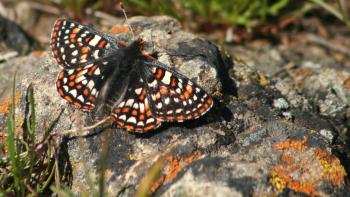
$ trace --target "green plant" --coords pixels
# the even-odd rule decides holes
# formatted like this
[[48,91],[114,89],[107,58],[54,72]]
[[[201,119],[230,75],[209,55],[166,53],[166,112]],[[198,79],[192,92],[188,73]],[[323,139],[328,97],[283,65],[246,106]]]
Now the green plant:
[[[55,163],[49,143],[45,142],[36,143],[35,130],[35,110],[34,91],[32,86],[30,85],[27,90],[27,108],[24,122],[22,126],[23,132],[22,130],[23,136],[19,137],[17,127],[16,129],[15,109],[15,105],[12,104],[10,113],[7,122],[7,136],[6,147],[8,151],[8,156],[0,157],[0,196],[22,196],[46,194],[50,192],[49,187],[52,180],[55,169],[54,167]],[[13,88],[13,101],[15,98],[15,79],[14,77]]]
[[126,2],[130,7],[142,10],[144,14],[149,13],[161,13],[175,16],[182,20],[187,22],[190,20],[198,21],[199,20],[209,23],[232,25],[242,25],[247,27],[251,27],[258,24],[261,22],[265,22],[268,16],[275,16],[280,14],[283,8],[284,8],[289,4],[289,0],[278,0],[274,1],[262,0],[235,0],[231,1],[223,0],[210,0],[206,1],[198,0],[181,0],[177,1],[163,0],[150,0],[146,1],[140,0],[127,0]]
[[350,30],[350,18],[347,18],[347,17],[345,10],[349,8],[347,8],[340,3],[340,0],[336,0],[336,6],[334,6],[329,3],[328,3],[324,0],[309,0],[310,2],[315,4],[319,6],[325,10],[330,13],[334,16],[341,21],[345,23],[345,24]]

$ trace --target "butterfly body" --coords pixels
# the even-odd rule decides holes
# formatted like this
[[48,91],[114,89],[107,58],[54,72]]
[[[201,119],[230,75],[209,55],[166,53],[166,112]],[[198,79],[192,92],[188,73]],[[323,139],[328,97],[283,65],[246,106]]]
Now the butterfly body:
[[162,122],[180,122],[198,118],[206,113],[213,106],[213,100],[204,90],[184,76],[169,68],[155,59],[142,53],[143,42],[140,38],[127,46],[108,36],[80,24],[64,20],[57,20],[54,27],[51,38],[51,46],[53,55],[59,65],[63,68],[59,75],[56,83],[57,89],[61,97],[78,108],[87,111],[93,110],[98,117],[102,117],[106,114],[111,115],[117,125],[130,131],[143,132],[151,130],[160,126]]

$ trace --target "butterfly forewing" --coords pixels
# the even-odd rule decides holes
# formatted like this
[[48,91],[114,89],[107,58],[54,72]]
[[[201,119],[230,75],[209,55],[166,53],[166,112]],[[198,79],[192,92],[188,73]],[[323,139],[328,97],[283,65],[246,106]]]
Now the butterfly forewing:
[[114,39],[104,34],[95,31],[85,26],[72,22],[65,20],[60,19],[55,22],[53,31],[51,35],[51,47],[53,56],[56,60],[58,64],[64,68],[70,68],[78,66],[82,64],[88,64],[92,62],[99,61],[105,57],[110,53],[115,50],[121,47]]

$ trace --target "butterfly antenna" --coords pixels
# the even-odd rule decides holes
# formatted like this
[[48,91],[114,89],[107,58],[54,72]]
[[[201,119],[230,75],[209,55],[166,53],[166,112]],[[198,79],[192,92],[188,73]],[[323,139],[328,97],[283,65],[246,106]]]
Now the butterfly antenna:
[[122,1],[120,1],[120,6],[123,12],[125,18],[125,22],[126,22],[132,34],[133,38],[134,41],[135,39],[135,35],[133,30],[129,22],[128,23],[128,18],[126,12]]

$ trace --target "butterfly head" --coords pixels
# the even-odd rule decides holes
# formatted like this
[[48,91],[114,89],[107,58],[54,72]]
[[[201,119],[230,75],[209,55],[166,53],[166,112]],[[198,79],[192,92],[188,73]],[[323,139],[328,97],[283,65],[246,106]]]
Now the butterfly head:
[[143,51],[144,47],[144,40],[142,38],[138,38],[138,39],[129,45],[129,47],[135,49],[140,52]]

